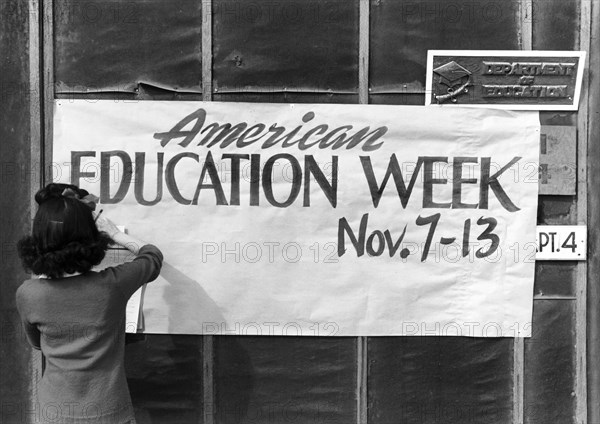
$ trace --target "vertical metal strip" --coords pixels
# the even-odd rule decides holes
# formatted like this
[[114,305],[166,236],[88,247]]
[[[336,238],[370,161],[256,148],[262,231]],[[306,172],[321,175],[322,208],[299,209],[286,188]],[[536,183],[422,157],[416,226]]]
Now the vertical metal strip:
[[212,20],[212,0],[202,0],[202,91],[203,101],[212,101]]
[[518,42],[521,50],[532,50],[533,44],[532,38],[533,36],[533,0],[520,0],[518,9],[519,17],[519,25]]
[[[513,343],[513,415],[512,420],[513,424],[524,424],[524,409],[525,400],[524,385],[525,363],[524,356],[524,339],[520,337],[515,337]],[[518,16],[519,22],[518,36],[519,46],[521,50],[533,50],[533,4],[532,0],[519,0]]]
[[214,388],[214,379],[213,375],[214,367],[214,336],[206,335],[202,337],[203,343],[203,350],[202,354],[203,362],[203,408],[204,424],[214,424],[216,411]]
[[[588,212],[587,203],[587,186],[588,182],[587,169],[587,163],[589,128],[588,122],[590,118],[589,111],[589,63],[592,52],[591,43],[591,35],[592,5],[589,0],[581,0],[580,9],[580,49],[588,52],[586,59],[584,77],[580,99],[580,105],[577,116],[577,126],[578,132],[577,147],[577,224],[586,224]],[[588,408],[587,381],[587,279],[587,263],[581,260],[577,265],[576,288],[576,356],[575,360],[576,368],[575,372],[576,422],[580,424],[587,423]]]
[[356,412],[357,410],[356,420],[358,424],[367,424],[368,420],[367,407],[367,382],[368,374],[367,349],[368,337],[357,337],[357,397],[356,395],[357,405]]
[[[589,365],[584,373],[579,376],[580,379],[587,379],[587,417],[590,424],[600,422],[600,368],[598,364],[600,357],[600,286],[598,282],[600,275],[600,257],[596,254],[600,241],[600,235],[598,231],[600,224],[600,212],[597,206],[600,202],[600,195],[597,187],[600,182],[600,171],[597,165],[600,155],[600,146],[597,142],[600,138],[600,79],[598,72],[600,68],[600,6],[597,1],[582,0],[580,5],[581,11],[580,50],[587,50],[589,57],[587,77],[587,82],[584,78],[586,96],[581,96],[583,102],[587,102],[587,131],[585,135],[579,127],[580,138],[586,136],[587,145],[583,145],[583,140],[579,140],[579,159],[581,160],[581,149],[585,147],[584,160],[589,157],[587,171],[587,181],[578,179],[579,186],[588,184],[589,188],[587,194],[590,207],[587,212],[588,236],[588,262],[586,263],[588,284],[586,292],[586,302],[581,304],[582,309],[588,304],[586,320],[586,358]],[[577,412],[578,418],[584,412],[578,408]],[[579,162],[578,171],[583,166]]]
[[[370,24],[370,0],[359,0],[359,72],[358,76],[359,92],[359,104],[369,104],[369,46]],[[368,420],[367,385],[368,377],[368,362],[367,351],[368,337],[357,337],[357,369],[356,420],[358,424],[367,424]]]
[[[29,0],[28,4],[29,30],[29,101],[30,107],[29,111],[30,117],[30,179],[29,183],[30,193],[30,216],[32,221],[36,212],[34,201],[34,196],[42,183],[41,177],[42,171],[41,163],[42,159],[42,124],[41,115],[42,96],[41,60],[41,48],[40,41],[41,27],[40,12],[41,8],[39,0]],[[32,409],[37,399],[37,385],[42,373],[42,357],[41,353],[32,349],[29,365],[30,375],[30,383],[29,390],[30,396],[28,409]]]
[[515,336],[513,344],[513,411],[512,424],[523,424],[524,420],[524,338]]
[[[202,355],[203,371],[203,420],[204,424],[214,424],[216,411],[214,375],[214,336],[210,335],[202,335],[203,347]],[[212,0],[202,0],[202,97],[203,101],[212,101],[212,27],[213,23]]]
[[35,208],[33,202],[34,195],[40,187],[42,182],[41,175],[42,147],[42,114],[41,107],[43,94],[41,92],[43,87],[41,75],[41,67],[40,54],[41,50],[40,41],[40,5],[38,0],[29,0],[29,74],[30,127],[30,183],[31,219],[33,220],[35,213]]
[[369,104],[369,35],[370,29],[369,0],[359,0],[359,77],[359,104]]
[[54,33],[53,28],[54,4],[54,0],[42,0],[42,13],[43,18],[41,22],[43,40],[42,53],[42,88],[41,92],[42,98],[42,121],[43,127],[42,140],[43,156],[41,162],[41,186],[52,181],[52,162],[53,128],[54,96]]
[[[42,45],[42,87],[41,91],[42,97],[41,108],[43,120],[42,144],[43,154],[40,165],[41,183],[41,187],[53,180],[52,170],[53,124],[54,100],[54,27],[53,21],[54,11],[54,0],[42,0],[42,13],[41,30],[43,44]],[[42,354],[42,375],[46,364],[44,356]]]

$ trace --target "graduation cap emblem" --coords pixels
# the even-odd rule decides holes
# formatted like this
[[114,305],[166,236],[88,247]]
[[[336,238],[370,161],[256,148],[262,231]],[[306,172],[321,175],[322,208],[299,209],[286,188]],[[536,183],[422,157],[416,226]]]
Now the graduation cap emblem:
[[434,94],[434,98],[440,103],[449,100],[456,104],[457,100],[457,95],[469,93],[467,88],[471,83],[471,72],[466,69],[454,61],[449,62],[432,70],[436,77],[435,81],[437,84],[436,91],[441,91],[441,93]]

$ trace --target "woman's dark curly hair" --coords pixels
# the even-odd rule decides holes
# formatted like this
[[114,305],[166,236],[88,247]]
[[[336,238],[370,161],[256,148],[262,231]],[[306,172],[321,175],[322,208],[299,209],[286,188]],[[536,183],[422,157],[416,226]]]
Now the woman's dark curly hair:
[[87,191],[72,185],[51,183],[36,193],[35,199],[39,206],[33,224],[32,234],[21,239],[18,243],[18,251],[24,268],[38,275],[43,274],[51,278],[59,278],[65,274],[69,274],[77,272],[84,273],[100,263],[104,257],[108,246],[112,241],[107,234],[99,231],[96,226],[92,213],[93,203],[87,204],[80,200],[89,195]]

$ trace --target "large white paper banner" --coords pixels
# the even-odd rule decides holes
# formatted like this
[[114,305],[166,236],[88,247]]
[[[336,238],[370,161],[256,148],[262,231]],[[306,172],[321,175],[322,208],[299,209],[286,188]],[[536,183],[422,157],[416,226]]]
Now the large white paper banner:
[[75,101],[59,100],[55,108],[53,156],[55,181],[71,182],[100,195],[103,212],[133,235],[161,247],[166,261],[159,280],[148,285],[144,299],[145,331],[149,333],[298,335],[407,335],[530,336],[531,325],[536,223],[539,126],[537,113],[452,108],[358,105],[171,102]]

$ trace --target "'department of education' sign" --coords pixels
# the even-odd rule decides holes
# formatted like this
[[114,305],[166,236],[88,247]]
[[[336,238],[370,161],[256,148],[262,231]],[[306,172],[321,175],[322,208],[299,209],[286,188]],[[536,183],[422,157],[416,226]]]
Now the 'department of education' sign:
[[266,104],[170,102],[60,101],[55,104],[53,160],[55,181],[75,183],[99,195],[104,213],[137,237],[155,243],[164,251],[166,263],[158,281],[147,286],[144,303],[145,331],[153,333],[293,335],[412,335],[529,336],[535,263],[528,250],[536,238],[537,174],[529,172],[538,165],[540,130],[537,113],[499,110],[366,105]]
[[516,110],[577,110],[578,106],[585,61],[585,51],[499,51],[489,50],[483,51],[461,50],[433,50],[428,52],[426,88],[426,105],[433,104],[456,106],[472,106],[502,108]]

